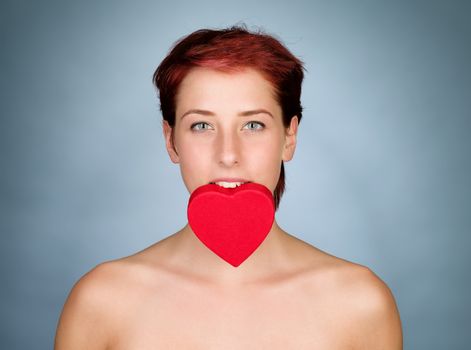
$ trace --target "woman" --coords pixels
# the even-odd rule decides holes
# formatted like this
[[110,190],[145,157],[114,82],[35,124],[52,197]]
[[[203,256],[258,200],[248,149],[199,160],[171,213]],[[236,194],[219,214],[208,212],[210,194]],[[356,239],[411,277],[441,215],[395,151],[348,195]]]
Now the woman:
[[[275,220],[267,237],[251,256],[236,268],[217,256],[200,241],[188,224],[178,232],[132,256],[101,264],[82,277],[72,290],[62,312],[56,337],[55,349],[368,349],[402,349],[402,337],[400,320],[393,296],[386,285],[367,268],[329,255],[283,231]],[[200,30],[179,41],[155,72],[154,82],[159,90],[166,147],[172,162],[179,164],[184,183],[190,193],[201,186],[216,182],[222,186],[234,185],[223,182],[255,182],[265,186],[272,192],[277,209],[284,189],[284,163],[294,156],[298,126],[302,116],[300,97],[303,74],[302,63],[276,39],[263,33],[254,33],[238,26],[224,30]]]

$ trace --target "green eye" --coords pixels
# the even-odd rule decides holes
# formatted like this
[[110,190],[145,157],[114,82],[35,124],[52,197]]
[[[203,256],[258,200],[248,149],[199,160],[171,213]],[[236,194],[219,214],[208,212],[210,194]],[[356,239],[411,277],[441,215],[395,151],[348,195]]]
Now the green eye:
[[207,127],[203,128],[196,128],[195,130],[195,127],[201,125],[206,125],[206,126],[210,125],[205,122],[197,122],[199,123],[195,123],[191,125],[191,129],[194,130],[199,131],[203,130],[207,130],[208,129]]
[[264,128],[266,126],[263,123],[255,121],[252,121],[246,124],[247,125],[251,125],[255,124],[256,126],[257,124],[261,127],[253,128],[248,128],[251,130],[260,130]]
[[[209,128],[209,124],[205,122],[198,122],[191,125],[190,129],[196,131],[201,131],[208,130]],[[251,126],[252,124],[252,127],[249,127],[249,130],[256,131],[260,130],[264,128],[265,128],[265,124],[255,121],[251,121],[246,124],[247,127],[247,125]],[[253,125],[258,125],[258,127],[253,127]]]

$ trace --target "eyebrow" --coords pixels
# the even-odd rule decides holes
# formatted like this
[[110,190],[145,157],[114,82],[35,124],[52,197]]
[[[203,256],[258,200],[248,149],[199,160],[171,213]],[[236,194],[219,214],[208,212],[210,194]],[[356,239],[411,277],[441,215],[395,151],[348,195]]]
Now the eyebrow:
[[[238,113],[238,116],[244,117],[249,116],[260,114],[266,114],[273,118],[274,118],[272,114],[268,110],[264,109],[254,109],[256,110],[251,110],[245,111]],[[190,114],[198,114],[206,116],[215,116],[217,115],[213,112],[207,110],[197,109],[190,109],[182,115],[181,119]]]

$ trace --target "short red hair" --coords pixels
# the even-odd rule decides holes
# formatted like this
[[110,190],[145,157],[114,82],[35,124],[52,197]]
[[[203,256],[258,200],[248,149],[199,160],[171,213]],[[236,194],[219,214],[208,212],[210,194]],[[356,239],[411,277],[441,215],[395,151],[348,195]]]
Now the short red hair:
[[[198,67],[205,67],[227,72],[232,72],[242,68],[253,68],[260,72],[272,85],[276,93],[276,98],[281,107],[283,115],[282,117],[285,128],[289,127],[292,117],[297,116],[300,123],[302,116],[302,108],[300,100],[304,66],[302,62],[296,57],[277,39],[270,35],[260,32],[252,32],[241,26],[236,26],[220,30],[202,29],[194,32],[176,42],[170,52],[157,68],[153,76],[153,82],[159,91],[160,107],[163,117],[173,129],[175,125],[175,114],[176,106],[175,99],[180,84],[191,68]],[[274,192],[275,206],[277,210],[285,187],[284,165],[282,161],[280,177]]]

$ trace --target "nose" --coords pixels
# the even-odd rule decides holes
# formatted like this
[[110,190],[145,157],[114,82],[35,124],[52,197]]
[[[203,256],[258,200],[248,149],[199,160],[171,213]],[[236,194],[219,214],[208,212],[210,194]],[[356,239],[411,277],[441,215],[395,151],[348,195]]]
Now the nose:
[[231,167],[240,163],[240,147],[238,137],[233,133],[228,132],[224,133],[221,132],[218,138],[216,148],[217,158],[220,165],[227,167]]

